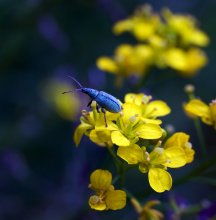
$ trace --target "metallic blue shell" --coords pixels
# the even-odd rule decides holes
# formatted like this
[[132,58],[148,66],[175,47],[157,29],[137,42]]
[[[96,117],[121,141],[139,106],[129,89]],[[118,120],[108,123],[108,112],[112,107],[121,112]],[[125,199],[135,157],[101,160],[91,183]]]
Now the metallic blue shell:
[[105,92],[101,91],[100,91],[96,97],[94,99],[98,104],[98,105],[107,110],[111,112],[116,113],[120,112],[122,109],[121,105],[119,100],[113,96]]
[[111,112],[116,113],[120,112],[122,109],[120,102],[120,101],[113,96],[105,92],[96,90],[91,88],[81,88],[81,91],[86,94],[90,96],[91,99],[96,101],[99,106]]
[[81,91],[86,94],[90,96],[91,99],[95,100],[95,99],[99,93],[99,91],[91,88],[81,88]]

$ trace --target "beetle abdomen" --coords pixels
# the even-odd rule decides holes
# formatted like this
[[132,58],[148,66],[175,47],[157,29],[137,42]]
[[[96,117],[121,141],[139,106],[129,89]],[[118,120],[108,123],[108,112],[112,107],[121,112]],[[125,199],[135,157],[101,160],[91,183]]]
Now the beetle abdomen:
[[122,108],[121,107],[120,101],[113,96],[105,92],[101,91],[100,91],[97,96],[96,96],[94,100],[103,108],[111,112],[116,113],[120,112]]

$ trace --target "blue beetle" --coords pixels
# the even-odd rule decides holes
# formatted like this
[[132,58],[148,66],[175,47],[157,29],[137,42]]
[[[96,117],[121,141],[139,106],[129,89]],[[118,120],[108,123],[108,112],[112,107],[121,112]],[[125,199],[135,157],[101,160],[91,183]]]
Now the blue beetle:
[[61,93],[63,94],[68,93],[76,91],[79,91],[88,95],[91,99],[87,106],[90,106],[92,102],[92,101],[96,101],[97,105],[96,108],[99,113],[99,107],[101,107],[101,110],[104,114],[104,118],[106,126],[107,128],[106,114],[105,110],[110,111],[108,112],[116,113],[121,112],[122,108],[121,104],[119,100],[113,96],[103,91],[99,91],[91,88],[86,88],[81,85],[76,79],[70,76],[67,77],[71,78],[80,88]]

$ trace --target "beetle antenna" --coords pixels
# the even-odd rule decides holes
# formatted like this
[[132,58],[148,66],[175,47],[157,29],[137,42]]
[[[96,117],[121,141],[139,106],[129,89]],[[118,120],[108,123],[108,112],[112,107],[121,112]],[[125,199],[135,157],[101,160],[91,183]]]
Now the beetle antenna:
[[73,80],[80,88],[84,88],[83,87],[76,79],[69,75],[66,75]]
[[61,93],[63,94],[70,93],[78,91],[81,91],[81,87],[80,89],[75,89],[64,92]]

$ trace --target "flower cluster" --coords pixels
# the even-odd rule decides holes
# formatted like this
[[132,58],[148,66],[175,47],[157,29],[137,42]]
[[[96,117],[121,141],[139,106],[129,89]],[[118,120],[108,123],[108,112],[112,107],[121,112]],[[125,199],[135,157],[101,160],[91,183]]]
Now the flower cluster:
[[113,28],[113,32],[117,35],[128,32],[134,36],[138,42],[136,45],[124,44],[118,46],[113,57],[100,57],[97,61],[97,66],[102,70],[110,73],[117,74],[122,77],[126,77],[130,75],[144,76],[148,73],[150,68],[155,67],[162,69],[166,68],[170,68],[176,71],[183,76],[194,76],[201,68],[205,66],[207,62],[207,58],[204,52],[199,48],[207,46],[209,42],[209,38],[203,31],[199,29],[195,18],[189,15],[177,14],[173,14],[169,9],[163,9],[159,15],[153,12],[150,6],[146,5],[138,8],[132,16],[116,23]]
[[[143,173],[148,174],[149,184],[156,192],[163,192],[170,189],[172,185],[172,178],[166,168],[178,168],[193,161],[194,151],[190,142],[189,141],[189,135],[182,132],[177,132],[165,141],[166,131],[160,127],[162,122],[158,117],[164,116],[170,113],[170,108],[166,103],[160,100],[150,100],[153,98],[142,93],[138,94],[130,93],[125,96],[124,104],[122,102],[122,112],[118,113],[113,113],[107,112],[106,115],[107,127],[105,124],[103,112],[97,112],[95,102],[92,106],[93,110],[89,112],[83,110],[83,114],[81,117],[81,124],[76,129],[74,135],[74,140],[77,146],[79,144],[83,135],[88,136],[92,141],[98,145],[110,148],[115,145],[117,148],[115,154],[129,165],[127,166],[133,165],[139,169]],[[103,202],[103,209],[107,209],[107,207]]]
[[107,127],[105,125],[104,116],[102,112],[98,113],[96,107],[96,103],[92,103],[92,111],[88,112],[84,110],[80,119],[81,123],[76,129],[74,135],[74,140],[77,146],[79,144],[81,139],[84,134],[89,136],[90,140],[99,145],[100,146],[111,146],[114,144],[118,146],[129,146],[130,144],[134,144],[140,140],[148,139],[146,140],[158,139],[162,137],[163,131],[159,124],[163,123],[156,117],[164,116],[170,113],[170,109],[165,102],[158,100],[151,101],[152,97],[144,94],[136,94],[130,93],[125,96],[125,101],[122,105],[122,112],[118,113],[112,113],[108,112],[106,113]]

